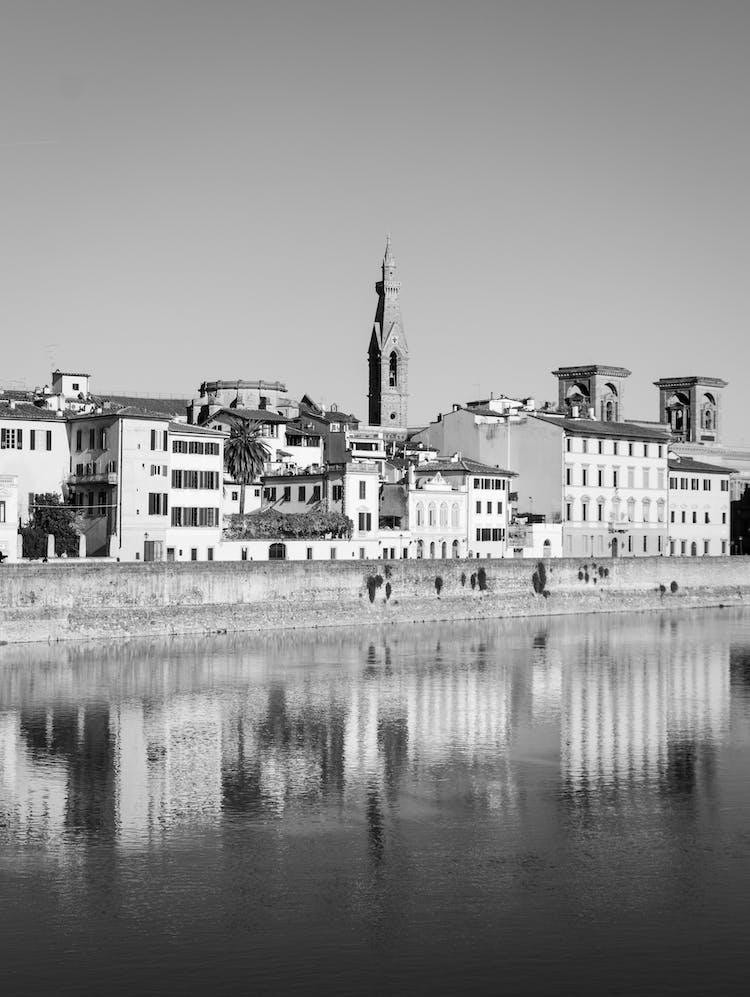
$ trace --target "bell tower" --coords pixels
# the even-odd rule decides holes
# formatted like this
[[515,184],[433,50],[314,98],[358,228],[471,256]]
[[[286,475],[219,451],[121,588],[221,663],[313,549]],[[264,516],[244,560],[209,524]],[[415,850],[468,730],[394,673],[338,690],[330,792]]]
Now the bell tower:
[[397,430],[399,436],[406,432],[407,424],[408,382],[408,350],[400,309],[400,282],[396,278],[396,263],[392,252],[389,234],[382,265],[382,279],[375,284],[378,299],[368,352],[369,378],[369,392],[368,419],[370,424],[381,426],[387,430]]

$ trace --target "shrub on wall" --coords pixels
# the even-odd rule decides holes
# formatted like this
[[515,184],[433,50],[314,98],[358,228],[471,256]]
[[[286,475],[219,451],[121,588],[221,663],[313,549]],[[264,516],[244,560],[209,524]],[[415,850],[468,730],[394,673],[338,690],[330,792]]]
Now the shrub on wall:
[[224,537],[229,540],[273,539],[281,538],[290,539],[310,539],[326,537],[350,539],[353,532],[353,524],[350,518],[338,512],[281,513],[273,509],[263,512],[244,515],[232,515],[229,520],[229,524],[224,530]]

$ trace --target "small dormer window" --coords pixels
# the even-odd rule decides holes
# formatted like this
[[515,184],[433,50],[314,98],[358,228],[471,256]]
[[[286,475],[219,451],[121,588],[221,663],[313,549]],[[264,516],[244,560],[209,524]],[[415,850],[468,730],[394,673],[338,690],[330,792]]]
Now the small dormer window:
[[72,384],[72,390],[76,391],[80,390],[79,385],[80,384],[76,382]]

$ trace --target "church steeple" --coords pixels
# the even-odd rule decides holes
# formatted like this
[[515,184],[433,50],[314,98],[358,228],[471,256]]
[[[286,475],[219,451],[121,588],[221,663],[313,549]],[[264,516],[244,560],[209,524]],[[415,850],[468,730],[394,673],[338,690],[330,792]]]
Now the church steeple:
[[400,301],[401,284],[396,277],[396,263],[393,253],[389,233],[381,268],[382,278],[375,285],[378,298],[368,354],[369,372],[369,424],[405,430],[407,425],[408,376],[408,349],[401,316]]

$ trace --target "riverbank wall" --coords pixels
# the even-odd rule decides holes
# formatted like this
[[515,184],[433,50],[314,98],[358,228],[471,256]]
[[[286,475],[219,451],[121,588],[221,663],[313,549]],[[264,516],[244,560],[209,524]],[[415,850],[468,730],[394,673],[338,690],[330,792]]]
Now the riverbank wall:
[[658,558],[610,560],[554,559],[543,562],[520,560],[296,562],[132,563],[66,562],[8,565],[0,567],[0,642],[7,643],[147,635],[162,635],[443,620],[651,610],[750,603],[750,558]]

